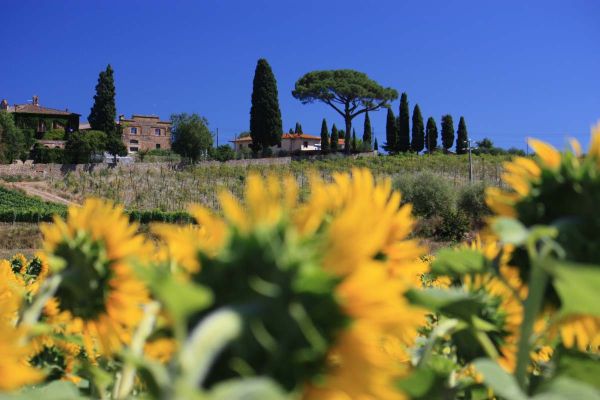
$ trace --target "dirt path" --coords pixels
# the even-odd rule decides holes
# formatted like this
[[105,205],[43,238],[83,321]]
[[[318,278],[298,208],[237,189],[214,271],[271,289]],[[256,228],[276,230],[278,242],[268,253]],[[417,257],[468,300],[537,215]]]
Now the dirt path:
[[5,186],[20,189],[24,191],[29,195],[38,197],[45,201],[67,205],[78,205],[76,203],[52,193],[48,189],[44,187],[44,183],[40,182],[15,182],[11,183],[6,183]]

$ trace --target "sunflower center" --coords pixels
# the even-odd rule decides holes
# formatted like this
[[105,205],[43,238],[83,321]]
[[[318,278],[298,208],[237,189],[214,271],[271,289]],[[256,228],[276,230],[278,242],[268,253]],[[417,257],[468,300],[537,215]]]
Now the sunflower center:
[[41,273],[42,269],[42,264],[41,260],[37,257],[36,257],[31,260],[31,261],[27,267],[26,272],[26,274],[37,277]]
[[[272,377],[288,389],[292,389],[296,383],[310,380],[320,373],[329,348],[337,333],[348,321],[334,295],[338,280],[320,268],[319,243],[309,243],[301,241],[294,232],[284,226],[280,226],[246,234],[234,232],[221,254],[214,258],[201,255],[201,269],[194,277],[195,281],[212,290],[214,294],[214,305],[208,312],[224,306],[234,307],[242,315],[244,322],[244,332],[221,354],[206,381],[207,387],[214,383],[216,377],[238,377],[242,370],[235,366],[246,365],[258,374]],[[191,327],[201,319],[204,314],[192,319]]]
[[46,378],[46,382],[57,380],[61,378],[65,375],[66,365],[66,361],[64,356],[59,349],[53,346],[51,347],[44,346],[42,350],[35,355],[30,359],[30,363],[35,367],[49,371]]
[[86,239],[68,243],[64,242],[58,245],[55,251],[55,255],[63,259],[66,266],[60,273],[63,279],[56,296],[60,303],[61,309],[69,311],[73,316],[88,320],[92,320],[106,311],[106,300],[111,287],[109,283],[112,275],[110,265],[103,243]]

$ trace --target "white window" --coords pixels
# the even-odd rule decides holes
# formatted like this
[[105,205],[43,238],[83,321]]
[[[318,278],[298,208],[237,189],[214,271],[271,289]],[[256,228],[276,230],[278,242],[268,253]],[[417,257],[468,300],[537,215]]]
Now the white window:
[[155,128],[155,134],[156,136],[160,136],[161,134],[161,129],[159,128]]
[[132,152],[136,152],[138,151],[138,147],[130,147],[129,151]]
[[156,149],[160,149],[161,147],[161,145],[160,144],[156,144]]
[[136,134],[138,133],[137,131],[137,127],[131,127],[130,129],[130,133],[132,134]]
[[131,141],[130,139],[130,144],[138,144],[139,143],[138,140],[136,140],[132,139]]

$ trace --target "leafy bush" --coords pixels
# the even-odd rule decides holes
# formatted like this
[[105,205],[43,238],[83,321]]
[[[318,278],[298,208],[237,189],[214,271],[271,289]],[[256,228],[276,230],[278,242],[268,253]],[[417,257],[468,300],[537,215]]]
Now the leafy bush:
[[64,140],[65,138],[65,130],[63,129],[53,129],[48,131],[47,131],[43,134],[42,139],[45,140]]
[[59,148],[46,148],[38,144],[36,144],[31,152],[31,157],[35,163],[57,163],[59,164],[64,163],[64,150]]
[[458,198],[457,205],[458,209],[468,216],[471,221],[474,225],[481,225],[483,218],[491,213],[485,202],[485,191],[486,185],[479,183],[478,184],[468,185],[461,188]]
[[413,203],[414,214],[427,218],[439,215],[443,215],[454,208],[456,197],[456,191],[444,178],[430,172],[422,172],[412,175],[406,175],[396,179],[393,187],[402,193],[402,203]]
[[435,231],[435,237],[440,240],[445,241],[459,242],[465,238],[465,235],[470,231],[470,225],[468,217],[462,212],[458,210],[449,210],[443,214],[440,222]]
[[234,159],[235,157],[235,153],[233,149],[228,145],[221,145],[216,148],[211,148],[211,157],[216,160],[222,162]]
[[76,132],[70,135],[65,146],[65,162],[76,164],[90,162],[91,154],[103,152],[106,148],[108,139],[106,134],[101,131],[89,130],[91,131],[80,132]]

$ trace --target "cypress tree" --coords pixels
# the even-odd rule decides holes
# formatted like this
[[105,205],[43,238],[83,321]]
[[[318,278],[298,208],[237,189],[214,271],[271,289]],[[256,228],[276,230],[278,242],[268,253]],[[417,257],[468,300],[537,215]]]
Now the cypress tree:
[[115,101],[116,91],[114,81],[114,71],[109,63],[105,71],[101,71],[99,75],[98,82],[95,88],[96,92],[94,99],[94,103],[88,117],[88,121],[92,130],[97,130],[105,132],[107,137],[105,145],[105,149],[114,156],[114,162],[116,163],[118,155],[127,155],[127,150],[122,139],[122,128],[116,124],[116,105]]
[[290,134],[294,134],[294,129],[290,128],[288,132]]
[[327,124],[325,117],[322,121],[321,132],[321,150],[323,154],[325,154],[329,152],[329,136]]
[[303,132],[301,124],[298,122],[296,122],[295,129],[294,133],[298,134],[302,134]]
[[335,124],[333,124],[332,128],[330,146],[330,151],[335,154],[338,150],[338,145],[339,139],[338,132],[337,128]]
[[268,62],[264,59],[259,59],[256,66],[253,84],[253,89],[251,101],[250,120],[250,133],[252,140],[252,147],[254,152],[276,145],[281,144],[282,123],[281,114],[278,99],[278,93],[276,79]]
[[378,142],[376,137],[374,140],[374,150],[377,151],[378,151]]
[[437,149],[438,143],[437,144],[438,136],[438,132],[437,128],[436,123],[433,117],[429,117],[427,121],[426,130],[426,145],[428,153],[433,153]]
[[406,93],[402,93],[400,102],[398,122],[398,132],[397,151],[402,152],[406,152],[410,150],[410,136],[409,121],[410,117],[409,106]]
[[357,148],[356,135],[355,129],[353,129],[352,136],[352,141],[351,148],[352,152],[357,152]]
[[447,114],[442,116],[441,128],[442,144],[446,153],[452,146],[454,142],[454,137],[455,133],[453,124],[453,120],[451,115]]
[[459,121],[457,133],[456,152],[458,154],[465,154],[468,150],[468,136],[466,124],[464,119],[465,118],[461,116]]
[[412,133],[411,150],[418,153],[422,151],[424,147],[425,143],[425,138],[424,125],[422,115],[418,104],[416,104],[413,111],[412,120]]
[[365,114],[364,124],[363,141],[364,148],[370,150],[371,150],[372,134],[372,130],[369,115],[367,111]]
[[116,131],[116,109],[115,98],[116,92],[114,82],[114,71],[109,63],[105,71],[101,71],[99,75],[98,82],[95,88],[96,92],[94,99],[94,103],[88,117],[88,121],[92,130],[104,131],[108,136]]
[[386,152],[390,153],[396,153],[397,131],[397,125],[395,116],[392,109],[388,107],[387,111],[386,128],[386,142],[383,147]]

